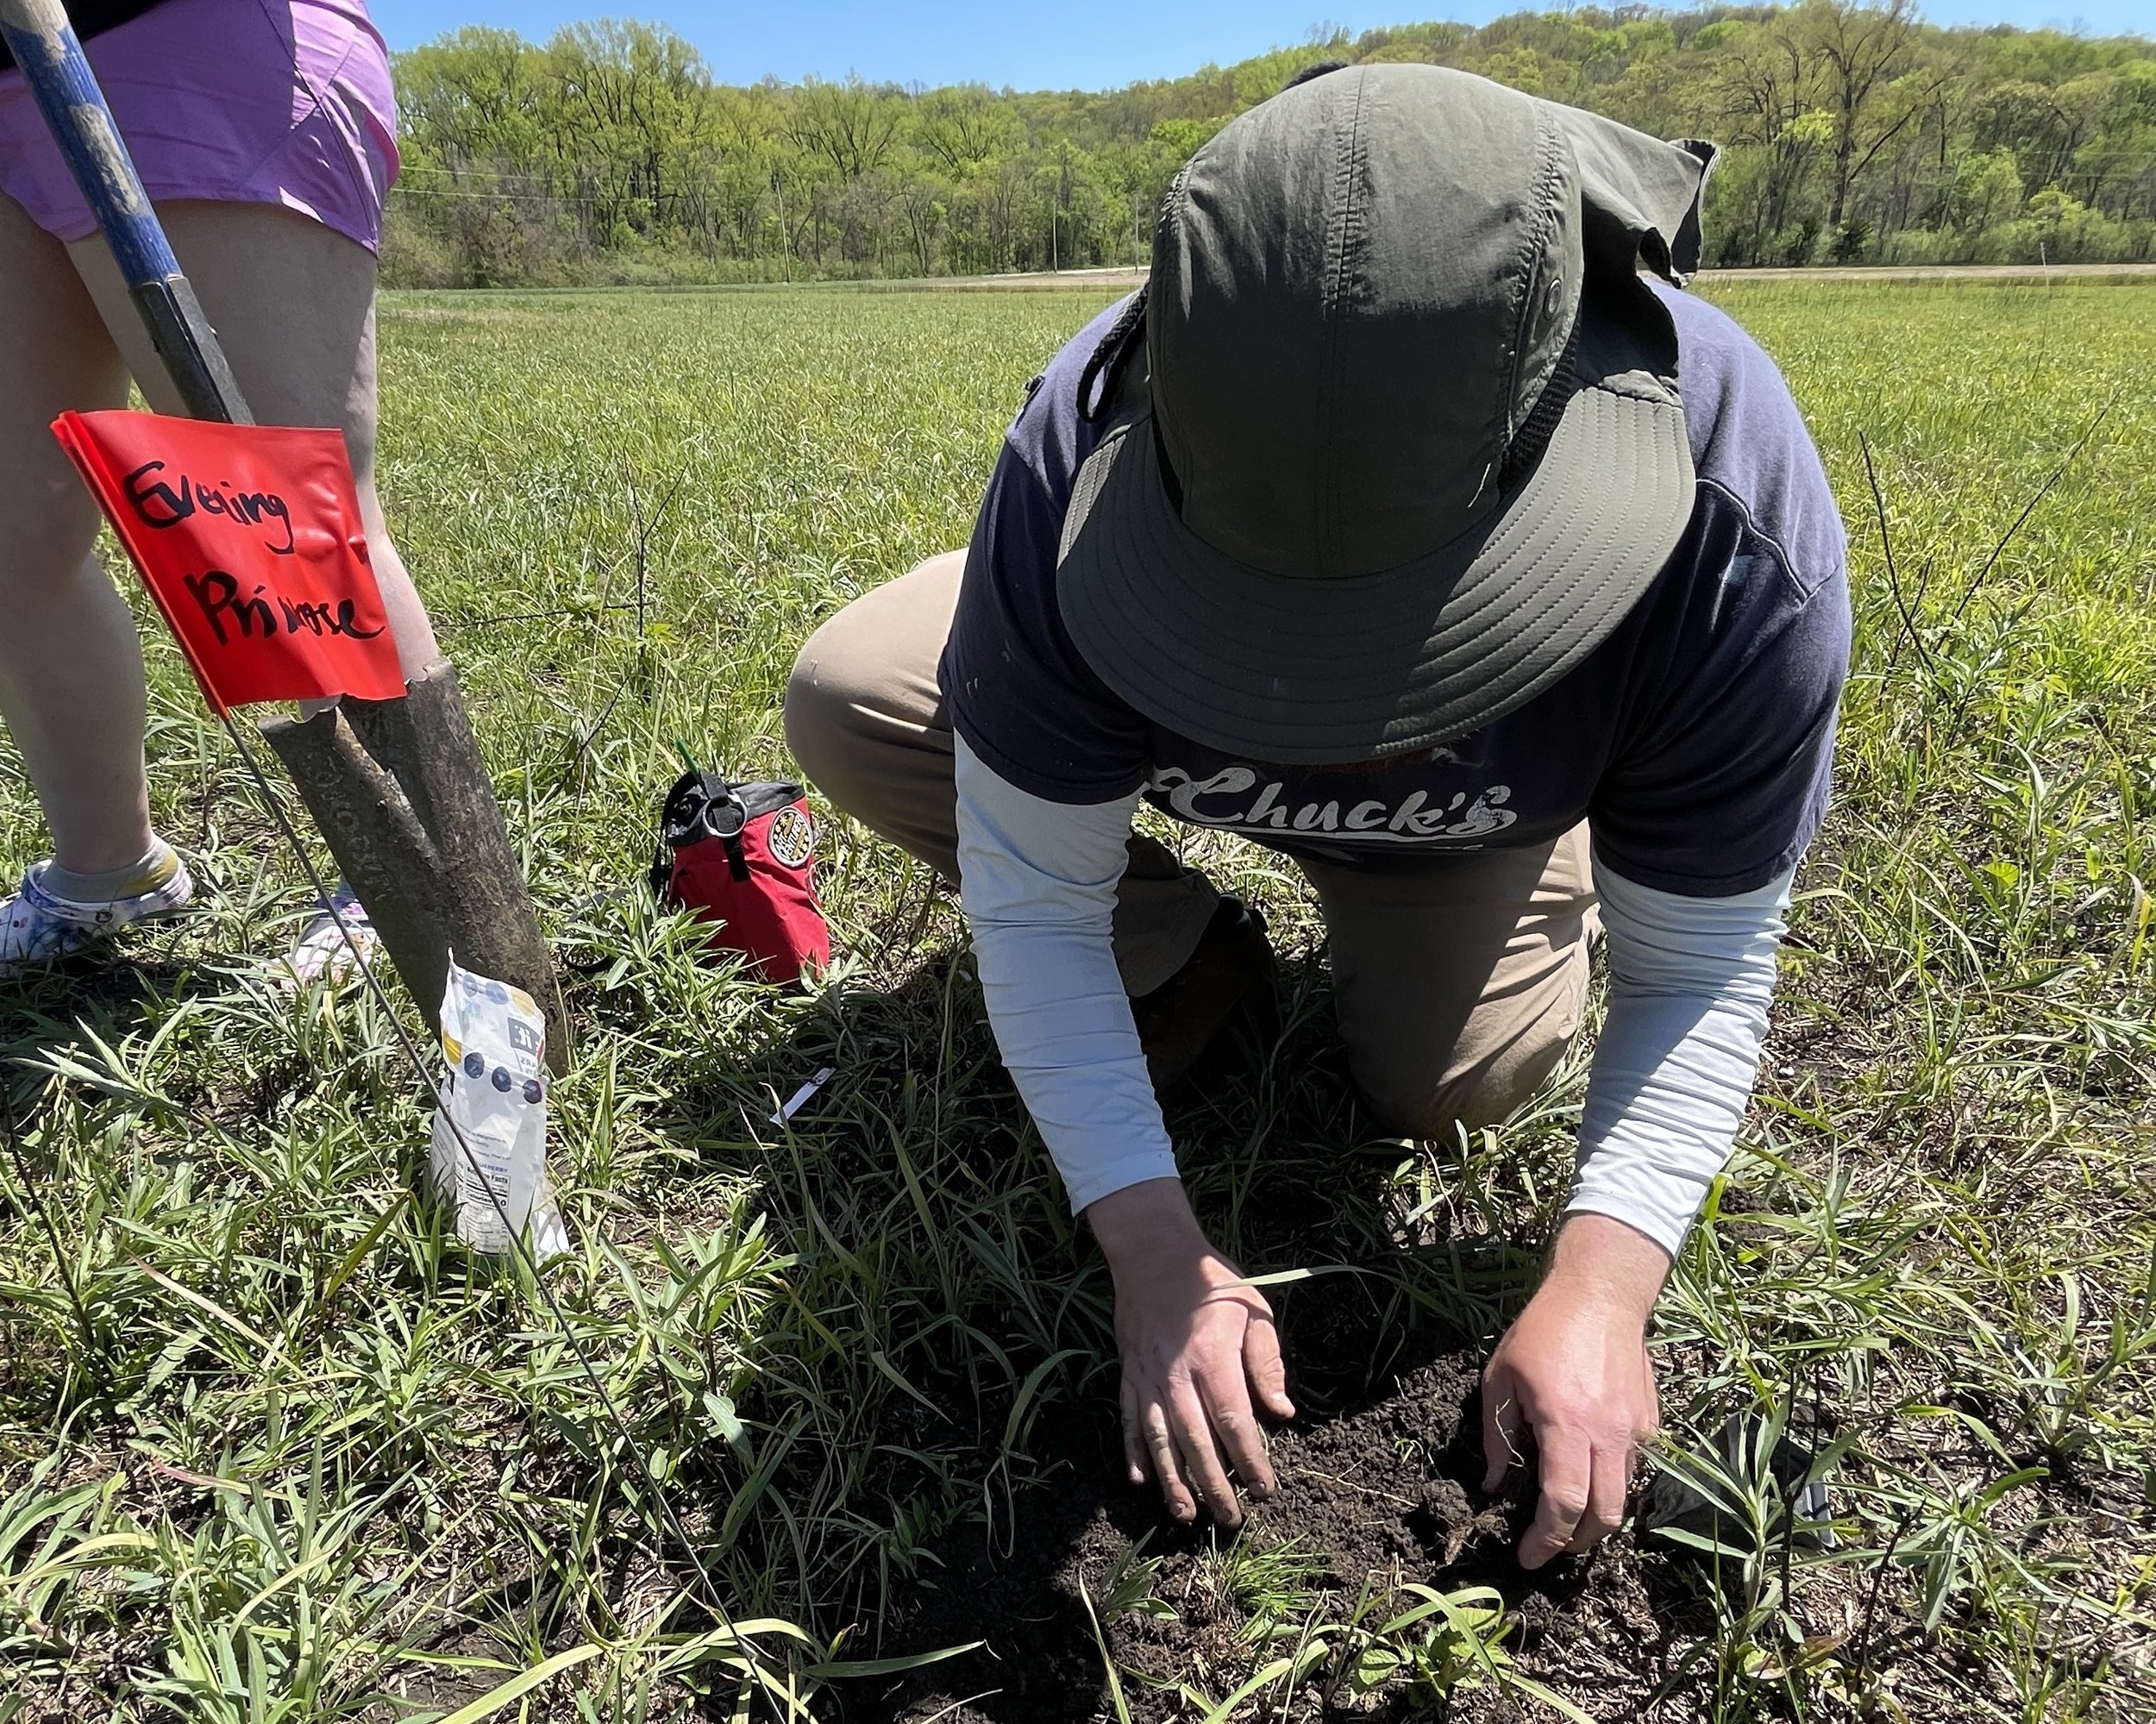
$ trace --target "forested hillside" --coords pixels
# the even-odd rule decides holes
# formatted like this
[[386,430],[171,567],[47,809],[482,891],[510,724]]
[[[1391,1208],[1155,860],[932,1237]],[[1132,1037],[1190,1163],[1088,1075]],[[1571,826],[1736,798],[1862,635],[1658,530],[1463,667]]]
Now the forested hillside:
[[1176,166],[1218,127],[1316,60],[1426,61],[1463,68],[1659,134],[1714,138],[1727,150],[1709,187],[1709,260],[1716,264],[2105,260],[2156,257],[2156,40],[1930,27],[1907,0],[1871,6],[1808,0],[1798,5],[1520,13],[1477,28],[1441,22],[1327,36],[1235,65],[1102,93],[904,88],[849,81],[718,85],[693,47],[661,27],[611,21],[574,26],[537,45],[510,32],[469,28],[397,58],[406,171],[394,198],[385,266],[392,281],[445,285],[931,275],[1129,263],[1143,258],[1151,210]]

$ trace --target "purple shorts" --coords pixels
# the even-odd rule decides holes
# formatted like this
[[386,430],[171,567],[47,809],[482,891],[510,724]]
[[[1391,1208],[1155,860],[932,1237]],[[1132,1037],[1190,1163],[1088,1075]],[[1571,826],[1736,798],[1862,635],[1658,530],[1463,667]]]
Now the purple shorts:
[[[85,47],[150,198],[273,204],[298,211],[373,251],[379,249],[383,201],[398,170],[395,102],[385,46],[360,0],[166,0],[135,19],[94,36]],[[0,192],[19,203],[40,227],[69,244],[89,236],[97,227],[44,123],[20,70],[0,72]]]

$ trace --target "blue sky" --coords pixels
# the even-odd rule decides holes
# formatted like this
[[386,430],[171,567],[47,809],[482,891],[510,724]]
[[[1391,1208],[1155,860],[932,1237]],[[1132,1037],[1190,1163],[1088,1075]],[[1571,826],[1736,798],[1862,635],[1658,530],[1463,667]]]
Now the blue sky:
[[[1482,22],[1531,0],[1389,0],[1376,12],[1324,0],[926,0],[926,3],[874,3],[874,0],[755,0],[714,4],[708,0],[369,0],[375,18],[393,47],[412,47],[467,22],[505,26],[540,39],[561,23],[610,14],[664,22],[697,44],[722,80],[747,83],[770,72],[790,81],[805,74],[933,84],[972,80],[1023,88],[1103,88],[1143,78],[1181,75],[1210,60],[1225,63],[1307,38],[1315,19],[1325,18],[1357,30],[1407,19],[1445,17]],[[2046,25],[2098,34],[2156,30],[2156,0],[1928,0],[1924,15],[1934,22]]]

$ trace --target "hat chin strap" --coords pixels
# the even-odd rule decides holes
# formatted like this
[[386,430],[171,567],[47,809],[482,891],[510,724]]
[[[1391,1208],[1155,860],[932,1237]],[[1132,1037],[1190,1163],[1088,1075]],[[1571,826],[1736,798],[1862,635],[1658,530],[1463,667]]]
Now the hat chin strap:
[[1160,471],[1165,496],[1171,511],[1179,521],[1182,518],[1184,502],[1183,487],[1166,448],[1157,411],[1148,414],[1152,450]]
[[[1109,413],[1123,371],[1143,337],[1150,279],[1138,286],[1118,318],[1087,359],[1081,371],[1077,389],[1078,412],[1086,423],[1096,423]],[[1096,397],[1094,386],[1106,375]]]

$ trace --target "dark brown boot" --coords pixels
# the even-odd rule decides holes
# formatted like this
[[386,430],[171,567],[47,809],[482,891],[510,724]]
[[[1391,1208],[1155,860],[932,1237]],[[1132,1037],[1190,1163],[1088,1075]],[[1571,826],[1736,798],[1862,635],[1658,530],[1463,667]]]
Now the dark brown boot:
[[1262,916],[1232,897],[1222,898],[1189,960],[1162,986],[1131,1003],[1156,1093],[1165,1094],[1187,1074],[1237,1015],[1250,1007],[1269,1006],[1275,962]]

